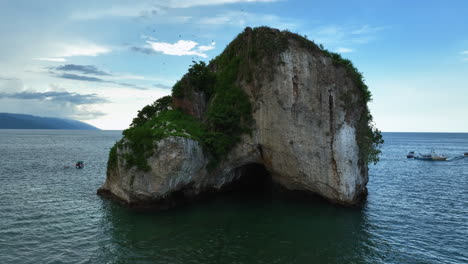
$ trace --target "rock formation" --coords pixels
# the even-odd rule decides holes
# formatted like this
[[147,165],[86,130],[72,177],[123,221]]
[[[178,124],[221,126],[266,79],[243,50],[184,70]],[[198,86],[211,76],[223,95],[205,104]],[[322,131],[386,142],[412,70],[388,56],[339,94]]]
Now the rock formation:
[[288,190],[300,190],[320,195],[331,201],[343,204],[356,204],[367,193],[368,171],[367,163],[378,160],[378,147],[382,142],[379,131],[372,127],[370,114],[367,107],[370,95],[360,75],[349,61],[336,54],[331,53],[300,36],[286,31],[261,27],[256,29],[247,28],[229,45],[223,53],[208,64],[195,63],[189,71],[173,88],[172,105],[144,119],[147,128],[132,127],[111,151],[106,182],[97,193],[115,197],[131,206],[143,204],[165,207],[174,206],[174,196],[191,199],[207,191],[216,191],[244,176],[250,164],[261,164],[271,176],[272,181]]

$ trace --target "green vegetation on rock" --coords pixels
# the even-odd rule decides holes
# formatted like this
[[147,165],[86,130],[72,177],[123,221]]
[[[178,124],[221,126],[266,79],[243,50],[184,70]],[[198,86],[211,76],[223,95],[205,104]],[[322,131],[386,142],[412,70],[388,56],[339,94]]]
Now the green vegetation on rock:
[[203,121],[202,126],[204,129],[202,134],[198,139],[205,151],[211,157],[210,161],[209,168],[215,168],[223,158],[224,158],[240,139],[241,134],[250,131],[249,127],[252,119],[251,114],[251,105],[247,96],[243,90],[237,85],[237,81],[239,70],[241,64],[239,56],[232,52],[225,52],[209,63],[217,69],[214,73],[204,62],[194,63],[189,70],[188,74],[174,86],[173,91],[179,97],[184,97],[188,95],[180,92],[183,91],[189,94],[192,89],[196,91],[203,91],[208,102],[205,119]]
[[[344,67],[356,86],[358,91],[359,104],[365,107],[358,122],[356,137],[360,150],[361,161],[367,164],[379,161],[380,147],[383,141],[380,131],[373,126],[372,117],[367,107],[367,103],[371,100],[371,94],[366,85],[362,74],[355,68],[350,60],[342,58],[339,54],[330,52],[299,35],[286,31],[273,30],[267,27],[260,27],[252,29],[248,28],[229,44],[225,51],[207,64],[203,62],[193,62],[186,75],[174,85],[171,96],[167,96],[157,100],[152,104],[144,107],[133,120],[131,126],[123,132],[124,138],[115,146],[131,148],[131,152],[124,157],[128,168],[135,166],[141,170],[146,171],[150,169],[147,160],[155,151],[159,140],[172,136],[179,136],[193,139],[201,143],[205,152],[210,158],[209,168],[215,168],[240,140],[242,134],[250,133],[252,121],[252,108],[248,97],[240,87],[242,85],[260,81],[252,72],[260,72],[272,80],[274,76],[274,64],[281,63],[278,55],[287,49],[289,40],[296,40],[301,46],[314,52],[318,52],[330,57],[335,65]],[[185,99],[192,100],[194,93],[202,93],[206,101],[206,107],[202,117],[196,118],[184,112],[182,108],[173,110],[176,101],[181,102]],[[108,170],[117,165],[117,151],[114,145],[109,155]],[[343,96],[342,100],[346,101],[352,95],[348,94]],[[255,85],[252,89],[255,98]],[[264,65],[260,70],[256,68]]]
[[117,167],[118,158],[117,153],[117,143],[110,149],[109,156],[107,164],[107,175],[109,175],[109,174],[112,169]]
[[207,98],[210,98],[214,91],[214,86],[216,82],[216,75],[207,67],[206,63],[201,61],[197,63],[198,62],[193,61],[193,65],[189,68],[188,72],[183,79],[177,82],[174,86],[172,90],[172,97],[184,98],[190,91],[192,89],[198,92],[203,92]]
[[172,97],[170,96],[164,96],[164,97],[157,99],[153,104],[143,107],[142,110],[139,110],[136,119],[135,117],[130,125],[130,127],[137,127],[142,125],[161,112],[168,110],[172,108]]
[[[170,136],[179,136],[193,139],[200,142],[206,152],[211,158],[209,167],[214,168],[235,145],[240,139],[240,135],[250,131],[249,126],[252,119],[251,114],[251,105],[247,96],[240,87],[235,84],[240,63],[236,55],[229,57],[220,56],[212,62],[220,68],[216,73],[212,72],[204,62],[194,62],[186,75],[173,88],[173,97],[169,96],[158,99],[152,104],[144,107],[133,121],[130,128],[123,131],[124,140],[118,143],[129,147],[132,151],[125,156],[127,169],[134,166],[141,170],[148,171],[150,168],[146,160],[154,153],[157,141]],[[172,97],[184,98],[193,90],[204,93],[209,102],[205,120],[202,122],[178,109],[172,109]]]
[[178,110],[167,109],[160,112],[158,112],[150,119],[141,125],[132,127],[123,131],[124,139],[125,139],[122,144],[130,147],[132,151],[125,156],[126,164],[127,168],[135,166],[139,169],[147,172],[150,168],[146,160],[153,154],[156,149],[156,143],[162,139],[172,136],[177,136],[189,138],[196,140],[200,140],[205,133],[201,123],[193,117]]
[[124,157],[127,169],[135,166],[139,169],[145,171],[151,170],[146,159],[153,154],[157,146],[157,142],[170,136],[177,136],[189,138],[200,141],[205,133],[202,123],[197,120],[193,117],[177,109],[172,109],[172,96],[165,96],[155,101],[153,104],[145,106],[142,110],[138,112],[138,117],[134,119],[130,127],[123,131],[124,138],[115,144],[110,150],[108,164],[108,171],[117,165],[117,148],[121,149],[125,147],[129,147],[131,152],[126,153]]

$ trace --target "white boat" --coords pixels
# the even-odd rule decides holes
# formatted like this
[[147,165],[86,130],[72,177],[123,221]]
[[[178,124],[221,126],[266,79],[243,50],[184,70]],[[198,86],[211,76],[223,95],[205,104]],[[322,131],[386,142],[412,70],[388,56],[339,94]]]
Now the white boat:
[[431,156],[432,160],[437,161],[443,161],[447,160],[447,156],[441,155],[436,154],[434,150],[431,151]]
[[414,159],[419,160],[424,160],[431,161],[432,159],[432,155],[430,154],[419,154],[418,156],[414,156]]
[[418,160],[435,161],[446,161],[448,157],[444,155],[440,155],[436,154],[434,150],[433,151],[432,149],[430,154],[419,154],[418,156],[414,156],[414,159]]

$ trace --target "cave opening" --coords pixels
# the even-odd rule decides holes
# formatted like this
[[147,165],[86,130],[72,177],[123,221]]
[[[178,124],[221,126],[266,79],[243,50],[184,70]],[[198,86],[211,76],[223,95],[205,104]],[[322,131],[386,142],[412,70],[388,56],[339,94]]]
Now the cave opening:
[[248,163],[237,168],[232,172],[236,174],[236,179],[224,188],[225,191],[230,192],[242,194],[271,194],[273,190],[274,184],[271,175],[268,171],[263,164],[257,163]]
[[220,193],[228,194],[237,199],[253,201],[259,199],[263,201],[268,200],[288,200],[298,202],[305,202],[309,204],[312,202],[317,203],[323,203],[324,198],[306,190],[290,190],[284,187],[280,184],[274,181],[271,172],[270,173],[262,163],[249,163],[234,169],[233,173],[237,174],[234,181],[222,188]]
[[145,211],[148,210],[162,210],[184,205],[190,204],[197,201],[213,201],[215,204],[221,202],[229,204],[240,204],[243,206],[247,203],[253,206],[264,206],[265,202],[269,204],[275,201],[284,200],[305,201],[310,204],[311,201],[322,201],[323,198],[315,196],[315,195],[306,191],[294,190],[288,190],[279,184],[274,182],[272,175],[262,163],[249,163],[240,166],[232,170],[234,179],[220,189],[211,188],[199,194],[193,185],[188,185],[183,188],[173,192],[164,198],[147,203],[138,203],[131,205],[132,209]]

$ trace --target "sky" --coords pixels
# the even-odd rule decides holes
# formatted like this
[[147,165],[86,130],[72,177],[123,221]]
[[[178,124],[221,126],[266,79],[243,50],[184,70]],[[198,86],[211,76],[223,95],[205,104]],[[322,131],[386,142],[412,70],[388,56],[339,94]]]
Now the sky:
[[208,61],[218,55],[245,27],[268,26],[297,33],[351,60],[363,74],[373,95],[373,101],[369,104],[376,126],[384,132],[468,132],[468,2],[464,0],[441,0],[415,1],[379,0],[356,1],[352,0],[305,1],[293,0],[178,0],[154,1],[86,0],[75,1],[57,0],[30,1],[16,0],[0,0],[0,112],[28,114],[81,120],[102,129],[126,129],[139,109],[161,97],[170,94],[172,85],[184,75],[193,61]]

